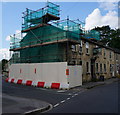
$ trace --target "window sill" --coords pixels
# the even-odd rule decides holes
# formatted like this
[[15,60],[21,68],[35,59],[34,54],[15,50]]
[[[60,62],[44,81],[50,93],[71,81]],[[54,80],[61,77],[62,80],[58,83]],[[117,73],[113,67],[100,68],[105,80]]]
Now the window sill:
[[96,74],[101,74],[98,72],[96,72]]
[[79,55],[83,55],[83,52],[79,52]]
[[98,72],[101,74],[103,74],[103,72]]
[[91,54],[87,53],[85,54],[88,56]]
[[89,72],[86,73],[87,75],[91,73]]
[[77,51],[72,51],[72,53],[77,53]]

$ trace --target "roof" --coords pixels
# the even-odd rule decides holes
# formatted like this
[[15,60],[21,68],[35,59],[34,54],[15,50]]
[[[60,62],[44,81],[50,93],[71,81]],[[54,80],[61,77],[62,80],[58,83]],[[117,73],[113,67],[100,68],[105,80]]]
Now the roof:
[[84,40],[93,44],[100,46],[100,47],[108,49],[114,51],[116,53],[120,54],[120,50],[119,49],[110,47],[103,45],[103,43],[97,40],[93,39],[88,39],[81,37],[81,40]]

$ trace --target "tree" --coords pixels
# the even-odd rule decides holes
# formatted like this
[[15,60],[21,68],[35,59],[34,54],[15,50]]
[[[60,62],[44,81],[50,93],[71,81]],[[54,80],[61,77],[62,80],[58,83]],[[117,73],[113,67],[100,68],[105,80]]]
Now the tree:
[[2,61],[2,71],[5,71],[6,67],[6,65],[8,62],[8,60],[4,59]]
[[105,26],[101,27],[97,27],[92,30],[94,30],[98,31],[100,34],[100,40],[103,44],[104,45],[114,48],[120,49],[120,29],[115,29],[115,30],[110,28],[109,26]]
[[116,29],[118,30],[114,30],[111,36],[111,39],[108,45],[113,48],[115,48],[120,49],[120,29]]

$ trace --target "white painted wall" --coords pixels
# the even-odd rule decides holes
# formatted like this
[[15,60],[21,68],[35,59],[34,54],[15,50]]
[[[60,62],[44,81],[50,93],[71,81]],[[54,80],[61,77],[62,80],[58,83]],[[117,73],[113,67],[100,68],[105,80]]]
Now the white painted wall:
[[69,72],[68,80],[70,89],[72,87],[83,85],[82,84],[82,66],[74,65],[76,66],[68,66]]
[[[50,86],[52,82],[53,83],[60,83],[67,84],[67,79],[66,72],[67,66],[67,62],[61,62],[57,63],[41,63],[25,64],[12,64],[9,69],[10,69],[9,76],[10,79],[13,78],[16,80],[21,79],[25,81],[30,80],[34,81],[33,84],[33,85],[37,85],[37,83],[38,81],[43,82],[47,83],[46,84],[46,86]],[[34,70],[35,72],[35,67],[36,69],[36,74],[35,74]],[[21,72],[20,74],[20,70],[21,68]]]
[[[47,87],[51,87],[51,83],[60,83],[60,88],[69,88],[69,86],[70,84],[70,87],[74,87],[77,86],[82,85],[82,67],[80,66],[67,66],[67,62],[57,62],[53,63],[40,63],[24,64],[12,64],[9,69],[10,70],[9,74],[9,78],[11,79],[14,78],[16,83],[18,79],[22,79],[25,84],[27,80],[29,80],[33,81],[32,85],[37,85],[37,83],[38,81],[43,82],[45,82],[45,86]],[[69,75],[66,75],[66,69],[69,69]],[[35,67],[36,69],[36,74],[35,71]],[[20,74],[20,70],[21,68],[21,72]],[[69,84],[68,83],[69,81]]]

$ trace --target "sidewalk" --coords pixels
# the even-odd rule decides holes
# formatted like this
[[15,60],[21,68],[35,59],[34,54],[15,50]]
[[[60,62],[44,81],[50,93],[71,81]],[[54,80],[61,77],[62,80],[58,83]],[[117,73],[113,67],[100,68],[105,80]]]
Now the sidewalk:
[[94,87],[106,84],[110,84],[110,83],[119,81],[120,79],[118,78],[109,78],[111,79],[107,79],[103,81],[92,82],[84,83],[81,87],[86,89],[90,89]]
[[47,110],[51,107],[49,103],[43,101],[32,99],[21,98],[19,97],[11,96],[4,94],[2,94],[2,113],[4,114],[13,113],[17,115],[28,115],[34,112],[35,113],[39,113],[43,111]]

